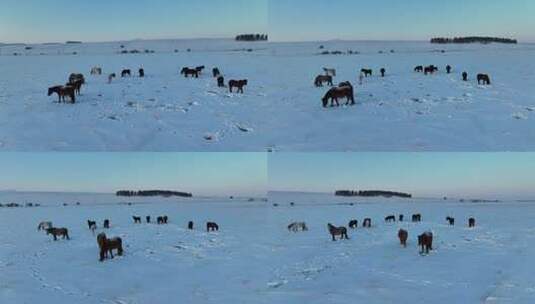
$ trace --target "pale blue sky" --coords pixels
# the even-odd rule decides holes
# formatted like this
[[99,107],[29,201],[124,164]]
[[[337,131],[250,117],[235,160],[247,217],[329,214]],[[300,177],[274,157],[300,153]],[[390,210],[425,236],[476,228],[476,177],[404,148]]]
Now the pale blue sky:
[[337,189],[352,189],[357,190],[368,189],[407,191],[421,197],[440,197],[444,196],[455,197],[535,199],[535,153],[276,153],[269,155],[268,173],[270,190],[289,191],[332,192]]
[[73,1],[69,0],[1,0],[0,5],[0,42],[62,42],[68,40],[97,41],[124,40],[132,39],[230,37],[240,33],[258,32],[269,33],[272,40],[325,40],[332,39],[381,40],[426,40],[433,36],[491,35],[517,38],[523,41],[535,41],[535,1],[529,0],[324,0],[112,0]]
[[265,195],[267,190],[267,162],[265,153],[0,153],[0,190],[63,192],[94,192],[107,193],[122,189],[156,189],[191,191],[194,195]]

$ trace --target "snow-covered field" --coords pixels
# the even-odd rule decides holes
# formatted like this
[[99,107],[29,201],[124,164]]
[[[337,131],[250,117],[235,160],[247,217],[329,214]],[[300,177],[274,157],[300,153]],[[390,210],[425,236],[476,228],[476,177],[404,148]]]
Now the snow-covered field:
[[[239,43],[229,40],[169,40],[165,41],[142,41],[72,45],[34,45],[32,50],[25,50],[23,46],[5,46],[0,48],[0,151],[266,151],[523,151],[535,149],[535,88],[535,44],[503,45],[437,46],[422,42],[350,42],[336,41],[311,43]],[[382,66],[388,70],[384,79],[375,75],[356,88],[357,106],[322,109],[320,99],[327,89],[313,87],[313,78],[322,72],[322,67],[336,68],[339,72],[334,82],[349,80],[356,86],[359,68],[370,67],[377,73]],[[76,105],[56,104],[56,97],[46,97],[48,87],[64,83],[72,71],[86,74],[87,83]],[[224,89],[219,89],[210,74],[213,66],[219,67],[227,79],[249,79],[245,94],[230,94]],[[129,68],[136,72],[141,65],[145,70],[147,78],[116,79],[112,84],[107,84],[107,74]],[[182,66],[207,66],[204,76],[198,79],[185,79],[177,74]],[[427,77],[413,72],[413,66],[435,64],[441,69],[439,74]],[[489,73],[494,84],[486,87],[475,84],[475,73]],[[359,51],[358,55],[318,55],[322,44],[326,50]],[[119,55],[121,43],[126,49],[155,50],[154,54]],[[92,66],[101,66],[105,73],[101,76],[89,76]],[[470,74],[470,82],[460,82],[460,73],[465,70]],[[453,74],[446,75],[444,69],[447,64],[453,65]],[[23,56],[12,56],[15,51]]]
[[[112,196],[64,195],[35,194],[31,196],[0,194],[0,201],[43,202],[43,208],[0,209],[0,303],[167,303],[172,302],[205,303],[399,303],[532,303],[535,299],[535,280],[532,275],[535,238],[535,225],[532,219],[535,209],[533,203],[506,202],[498,203],[460,203],[456,200],[410,199],[349,199],[320,194],[270,193],[269,202],[220,199],[169,200],[161,199],[136,200],[135,205],[117,205],[118,200]],[[125,256],[99,263],[96,239],[87,228],[86,219],[97,219],[100,223],[105,218],[111,219],[112,227],[106,234],[122,236],[125,246]],[[327,222],[346,226],[349,219],[356,218],[361,222],[365,216],[373,219],[373,228],[350,230],[348,240],[332,242],[325,226]],[[69,227],[72,237],[70,241],[55,241],[35,229],[40,220],[51,220],[58,226]],[[426,256],[419,256],[415,238],[417,234],[426,230],[434,231],[434,251]],[[169,225],[142,224],[134,225],[131,219],[132,214],[169,215]],[[423,222],[386,224],[382,220],[386,215],[403,213],[407,216],[417,212],[422,214]],[[217,233],[206,233],[198,226],[194,232],[185,229],[188,220],[194,220],[196,224],[209,220],[217,221],[222,229]],[[285,228],[291,221],[307,221],[309,232],[290,233]],[[409,230],[408,248],[400,248],[396,234],[400,226]],[[471,215],[477,219],[476,229],[468,229],[465,222]],[[455,216],[456,227],[446,226],[445,215]],[[60,206],[65,202],[81,201],[81,206]]]

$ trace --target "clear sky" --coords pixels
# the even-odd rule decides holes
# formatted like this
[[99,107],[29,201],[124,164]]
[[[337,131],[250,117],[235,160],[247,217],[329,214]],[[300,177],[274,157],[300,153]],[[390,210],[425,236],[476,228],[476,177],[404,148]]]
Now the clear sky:
[[366,190],[390,190],[408,192],[420,197],[443,197],[441,196],[492,199],[490,198],[535,199],[535,153],[307,153],[275,153],[269,155],[268,173],[270,190],[282,191],[331,192],[337,189]]
[[233,37],[237,34],[250,32],[269,33],[272,40],[287,41],[342,39],[370,40],[426,40],[433,36],[491,35],[517,38],[523,41],[535,42],[535,1],[530,0],[231,0],[76,0],[1,0],[0,5],[0,42],[62,42],[68,40],[98,41],[169,38]]
[[155,189],[174,190],[191,192],[195,195],[224,195],[265,196],[267,191],[267,161],[265,153],[0,153],[0,190],[63,192],[87,192],[110,193],[122,189]]
[[67,40],[98,41],[169,38],[202,38],[233,37],[238,34],[253,32],[265,33],[267,25],[267,0],[0,0],[0,42],[63,42]]
[[451,36],[484,35],[514,37],[523,40],[535,41],[535,0],[529,0],[290,0],[270,0],[269,9],[270,37],[277,40],[318,40],[341,39],[382,40],[426,40],[435,36]]

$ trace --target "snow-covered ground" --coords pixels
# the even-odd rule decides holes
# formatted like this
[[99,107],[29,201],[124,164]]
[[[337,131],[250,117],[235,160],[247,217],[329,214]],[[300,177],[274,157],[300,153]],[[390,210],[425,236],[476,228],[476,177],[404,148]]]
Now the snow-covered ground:
[[[535,281],[532,274],[535,245],[534,203],[513,202],[491,203],[460,203],[456,200],[339,198],[323,194],[270,193],[269,202],[231,201],[227,199],[149,199],[130,206],[115,204],[119,201],[108,195],[111,203],[105,204],[105,196],[40,194],[24,196],[5,193],[0,195],[0,202],[43,202],[44,207],[32,208],[0,209],[0,303],[167,303],[171,302],[208,303],[399,303],[531,303],[535,300]],[[105,218],[111,219],[112,227],[106,234],[121,236],[126,246],[124,256],[100,263],[95,238],[87,228],[86,219],[96,219],[100,223]],[[353,217],[361,221],[366,217],[373,218],[373,227],[366,230],[360,227],[349,232],[349,240],[332,242],[326,230],[326,222],[344,226]],[[35,228],[40,220],[51,220],[58,226],[69,227],[72,240],[55,242]],[[426,256],[419,256],[415,238],[417,234],[426,230],[434,231],[434,251]],[[134,225],[130,217],[134,215],[169,215],[169,225],[142,224]],[[406,222],[386,224],[382,220],[386,215],[403,213],[407,216],[417,212],[422,214],[423,222],[415,224]],[[198,225],[193,232],[185,229],[188,220],[194,220],[197,225],[209,219],[218,222],[222,229],[217,233],[206,233]],[[309,232],[290,233],[285,228],[291,221],[307,221]],[[401,248],[396,236],[399,227],[409,230],[408,248]],[[467,229],[466,221],[471,215],[477,219],[476,229]],[[455,216],[456,227],[447,226],[444,218],[448,215]],[[62,207],[61,202],[81,201],[81,205]]]
[[[535,44],[499,45],[440,46],[422,42],[347,42],[341,41],[298,43],[239,43],[229,40],[168,40],[66,45],[34,45],[32,50],[25,50],[23,46],[2,46],[0,50],[0,151],[266,151],[522,151],[535,149],[535,88]],[[356,88],[357,106],[323,109],[320,100],[327,88],[315,88],[312,83],[315,76],[323,72],[322,67],[336,68],[339,72],[334,82],[349,80],[356,86],[359,68],[370,67],[377,73],[382,66],[388,70],[384,79],[375,75]],[[48,87],[64,83],[71,72],[81,72],[86,75],[87,83],[76,105],[56,104],[56,97],[45,96]],[[231,94],[217,86],[210,74],[213,66],[219,67],[227,79],[249,79],[245,94]],[[148,77],[142,79],[135,77],[117,80],[107,85],[107,74],[129,68],[136,72],[142,65]],[[182,66],[207,66],[204,76],[198,79],[185,79],[177,74]],[[413,72],[415,65],[435,64],[441,69],[439,74],[427,77]],[[489,73],[493,84],[487,87],[475,84],[475,73]],[[119,55],[121,43],[126,49],[155,50],[153,54]],[[317,55],[324,50],[346,50],[360,51],[358,55]],[[89,69],[94,66],[101,66],[105,73],[101,76],[89,76]],[[460,73],[465,70],[470,74],[470,82],[460,82]],[[447,75],[444,70],[447,64],[453,65],[453,74]],[[15,51],[23,56],[12,56]]]

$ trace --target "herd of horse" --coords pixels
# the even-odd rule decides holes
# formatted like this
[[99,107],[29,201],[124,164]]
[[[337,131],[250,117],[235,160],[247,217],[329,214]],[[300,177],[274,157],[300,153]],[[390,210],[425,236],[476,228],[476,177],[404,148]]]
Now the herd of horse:
[[[314,85],[317,87],[321,87],[325,84],[332,87],[326,93],[322,99],[322,103],[323,107],[327,107],[330,99],[331,103],[331,107],[335,106],[340,106],[338,99],[343,98],[347,99],[346,105],[354,105],[355,103],[354,92],[353,87],[349,81],[342,82],[337,86],[334,85],[333,80],[336,75],[336,69],[323,67],[324,74],[317,75],[314,80]],[[414,72],[423,73],[426,75],[432,75],[438,72],[439,68],[434,65],[427,66],[419,65],[414,68]],[[477,81],[478,85],[490,85],[491,83],[489,74],[477,74]],[[373,69],[365,68],[360,69],[359,82],[362,85],[363,78],[365,78],[373,76]],[[462,74],[463,81],[468,81],[468,74],[465,70]],[[446,69],[447,74],[451,74],[452,70],[452,66],[447,64]],[[381,67],[380,71],[381,77],[385,77],[386,73],[386,69]]]
[[[119,237],[108,238],[104,232],[102,232],[97,235],[97,242],[99,249],[99,260],[103,261],[108,257],[113,258],[113,250],[116,250],[119,256],[123,255],[123,250],[122,239]],[[51,221],[43,221],[38,224],[37,230],[39,231],[44,230],[47,235],[52,235],[55,242],[59,238],[70,240],[69,234],[67,228],[58,228],[54,227]],[[209,222],[206,223],[206,232],[219,231],[219,225],[215,222]],[[97,222],[93,220],[87,220],[88,229],[94,234],[97,228]],[[158,216],[156,223],[159,225],[163,225],[168,223],[168,218],[167,214],[162,216]],[[110,228],[110,219],[105,219],[102,226],[105,230]],[[133,216],[134,224],[141,224],[141,216]],[[188,230],[193,230],[193,221],[188,221]],[[146,223],[151,223],[151,216],[145,216]]]
[[[433,241],[433,234],[430,230],[418,235],[418,245],[421,249],[419,254],[427,254],[433,249],[432,245]],[[349,239],[348,230],[345,226],[336,226],[330,223],[327,224],[327,229],[333,241],[335,241],[338,236],[340,240],[345,239]],[[293,232],[304,231],[309,231],[306,222],[294,222],[288,225],[288,230]],[[410,233],[404,229],[399,229],[397,236],[402,247],[407,247],[407,241]],[[402,223],[405,215],[401,214],[398,217],[391,215],[386,216],[384,220],[387,223],[396,222],[396,217]],[[349,229],[354,229],[358,228],[358,220],[354,219],[351,219],[348,224]],[[362,223],[362,228],[371,228],[371,218],[365,218]],[[411,219],[413,223],[421,222],[422,218],[421,214],[413,214]],[[454,226],[455,224],[455,218],[448,216],[445,218],[449,225]],[[468,227],[471,228],[475,227],[475,218],[471,217],[468,220]]]

